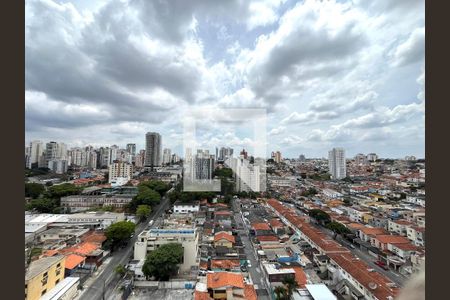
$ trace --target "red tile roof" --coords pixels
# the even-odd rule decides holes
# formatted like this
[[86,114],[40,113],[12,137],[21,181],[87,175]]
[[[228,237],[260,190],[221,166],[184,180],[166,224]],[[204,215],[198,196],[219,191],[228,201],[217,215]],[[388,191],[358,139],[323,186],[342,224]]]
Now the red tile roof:
[[402,244],[410,243],[410,241],[406,238],[402,236],[394,235],[378,235],[374,238],[377,240],[381,243],[386,244],[390,243],[391,244],[397,244],[404,243]]
[[[328,256],[338,265],[347,272],[358,282],[362,285],[369,291],[378,299],[387,299],[388,296],[395,297],[398,293],[399,289],[390,287],[391,281],[381,274],[377,272],[369,272],[368,270],[370,267],[365,263],[360,260],[358,260],[350,254],[329,254]],[[376,287],[374,289],[373,287],[375,283]]]
[[65,268],[70,270],[81,264],[86,259],[85,257],[74,254],[69,254],[66,258]]
[[271,230],[270,226],[266,223],[253,223],[255,224],[251,224],[252,229],[257,230]]
[[264,236],[256,236],[256,239],[260,242],[275,241],[279,241],[279,238],[276,236],[270,235],[266,235]]
[[272,219],[269,222],[272,228],[280,228],[284,227],[283,223],[278,219],[274,219],[276,218]]
[[104,233],[103,233],[90,232],[81,237],[81,239],[84,242],[96,243],[101,244],[106,241],[107,238],[106,237]]
[[[368,290],[372,292],[378,299],[385,299],[389,296],[394,297],[398,292],[398,288],[392,288],[389,286],[392,282],[380,273],[368,271],[369,266],[361,261],[354,258],[352,254],[349,251],[333,240],[329,240],[324,233],[299,219],[295,212],[281,204],[279,201],[272,199],[267,201],[269,205],[270,205],[282,215],[284,215],[286,218],[315,243],[339,266],[351,275],[351,276]],[[373,283],[377,285],[373,290]]]
[[224,287],[229,286],[240,288],[244,289],[244,279],[242,274],[229,272],[217,272],[213,273],[208,273],[207,276],[207,288],[215,289]]
[[225,232],[220,232],[214,235],[214,241],[218,241],[222,239],[225,239],[233,243],[235,243],[235,238],[234,236],[229,234]]
[[239,260],[221,259],[215,259],[211,260],[211,268],[229,269],[238,268],[239,268],[240,264],[240,262]]
[[194,300],[208,300],[212,299],[209,295],[209,293],[208,292],[204,292],[198,291],[196,290],[194,294]]
[[245,284],[244,291],[244,295],[246,300],[257,300],[257,295],[256,291],[254,287],[254,285],[251,285]]

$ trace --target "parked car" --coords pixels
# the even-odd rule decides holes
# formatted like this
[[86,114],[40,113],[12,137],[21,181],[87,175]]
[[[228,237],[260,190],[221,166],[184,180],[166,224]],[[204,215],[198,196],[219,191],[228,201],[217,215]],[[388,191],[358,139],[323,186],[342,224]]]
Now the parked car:
[[374,264],[385,270],[389,270],[388,266],[386,266],[386,264],[384,262],[380,261],[375,261]]
[[248,268],[252,267],[251,264],[250,260],[247,260],[247,267],[250,267]]
[[352,244],[350,244],[350,248],[355,249],[357,248]]

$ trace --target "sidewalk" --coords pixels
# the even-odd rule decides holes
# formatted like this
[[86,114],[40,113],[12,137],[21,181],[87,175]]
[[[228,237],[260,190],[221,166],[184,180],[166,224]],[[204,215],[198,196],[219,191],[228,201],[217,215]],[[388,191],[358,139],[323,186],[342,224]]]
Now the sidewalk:
[[75,300],[79,300],[80,298],[84,293],[87,289],[98,276],[102,273],[104,269],[110,262],[112,258],[113,257],[108,257],[96,271],[92,273],[92,275],[85,281],[83,285],[83,289],[78,291],[78,293],[74,299]]

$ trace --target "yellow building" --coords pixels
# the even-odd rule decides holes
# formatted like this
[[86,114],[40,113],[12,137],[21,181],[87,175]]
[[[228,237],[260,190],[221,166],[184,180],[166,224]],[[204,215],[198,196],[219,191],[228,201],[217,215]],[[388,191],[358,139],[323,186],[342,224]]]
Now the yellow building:
[[371,214],[363,214],[362,219],[363,223],[368,224],[370,221],[371,219],[372,221],[373,217]]
[[32,262],[31,263],[25,275],[25,300],[38,300],[43,295],[52,289],[57,284],[64,279],[65,260],[65,256],[61,255],[55,255],[57,256],[45,257]]

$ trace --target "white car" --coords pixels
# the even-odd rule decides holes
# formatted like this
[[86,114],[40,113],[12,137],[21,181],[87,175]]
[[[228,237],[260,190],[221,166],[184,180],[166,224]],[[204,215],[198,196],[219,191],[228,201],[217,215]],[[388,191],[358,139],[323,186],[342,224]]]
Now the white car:
[[247,266],[248,268],[252,267],[251,264],[250,260],[247,260]]

